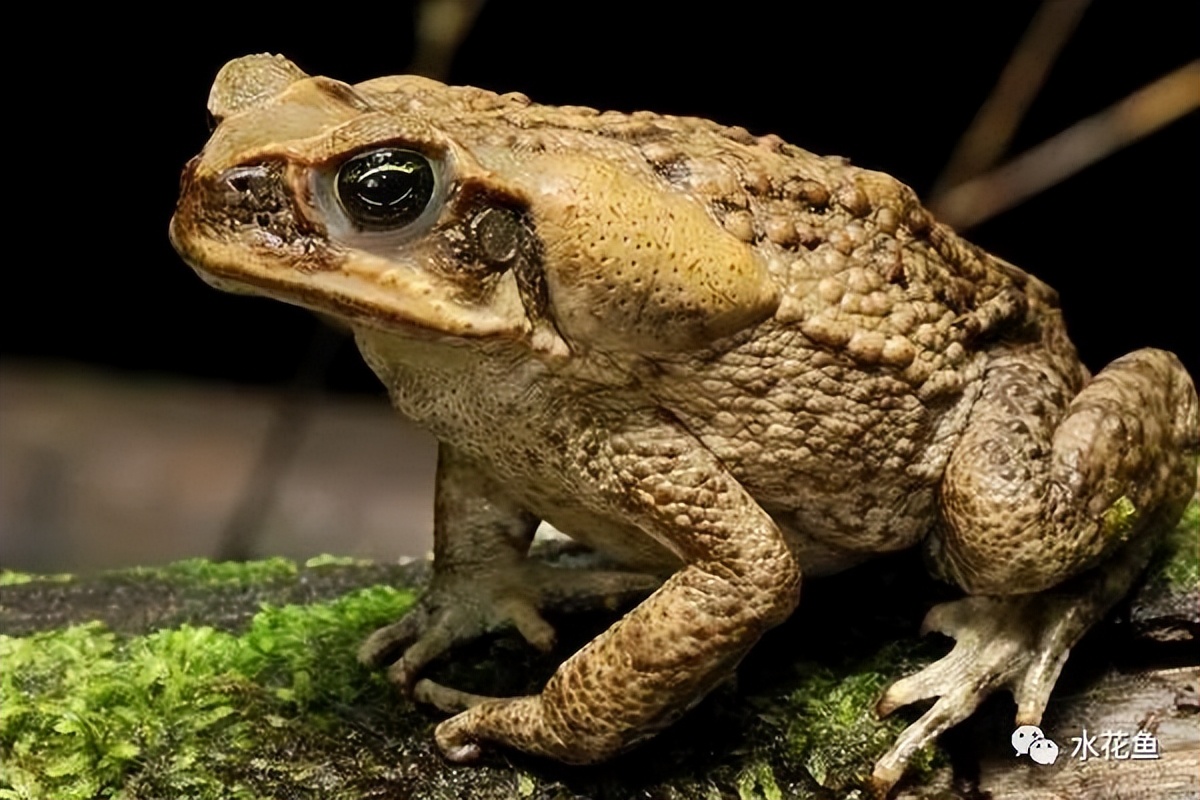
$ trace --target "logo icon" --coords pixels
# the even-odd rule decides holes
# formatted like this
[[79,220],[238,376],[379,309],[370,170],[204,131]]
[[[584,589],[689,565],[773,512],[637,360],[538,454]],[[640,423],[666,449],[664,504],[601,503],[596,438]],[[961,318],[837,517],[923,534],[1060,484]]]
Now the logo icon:
[[1013,733],[1011,737],[1011,742],[1016,752],[1016,756],[1026,755],[1032,743],[1037,739],[1045,738],[1039,727],[1031,725],[1025,725],[1017,728]]
[[1028,755],[1033,762],[1045,765],[1054,764],[1060,751],[1056,743],[1045,737],[1039,726],[1029,725],[1024,725],[1017,728],[1011,736],[1011,742],[1017,757]]
[[1047,765],[1055,763],[1059,752],[1059,748],[1055,742],[1046,738],[1042,738],[1036,740],[1029,745],[1028,754],[1031,759],[1038,764]]

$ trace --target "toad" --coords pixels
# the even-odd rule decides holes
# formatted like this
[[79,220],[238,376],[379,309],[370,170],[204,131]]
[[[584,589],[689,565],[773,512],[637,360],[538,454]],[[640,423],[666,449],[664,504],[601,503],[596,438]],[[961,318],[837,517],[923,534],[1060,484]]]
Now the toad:
[[[602,762],[669,725],[729,675],[765,631],[787,619],[799,602],[802,577],[833,573],[878,554],[921,546],[937,575],[962,587],[963,598],[932,608],[924,624],[957,639],[953,652],[886,690],[879,711],[937,698],[874,768],[877,788],[894,785],[912,754],[1003,687],[1016,698],[1018,725],[1037,725],[1070,647],[1130,588],[1153,546],[1151,532],[1175,521],[1192,491],[1200,435],[1195,388],[1176,356],[1140,349],[1089,375],[1067,336],[1055,292],[1036,278],[973,245],[931,217],[908,187],[884,174],[702,119],[539,105],[524,97],[397,75],[353,85],[307,75],[283,57],[256,54],[223,67],[208,98],[216,128],[202,152],[187,164],[170,235],[182,258],[215,287],[280,299],[344,321],[397,408],[439,438],[433,581],[412,612],[368,638],[359,656],[418,698],[458,712],[435,730],[445,756],[466,763],[494,744],[570,763]],[[421,678],[425,666],[463,642],[507,625],[544,650],[555,638],[541,611],[564,598],[607,595],[644,590],[648,597],[561,665],[539,695],[481,698]],[[525,557],[542,520],[626,568],[588,573],[555,569]]]

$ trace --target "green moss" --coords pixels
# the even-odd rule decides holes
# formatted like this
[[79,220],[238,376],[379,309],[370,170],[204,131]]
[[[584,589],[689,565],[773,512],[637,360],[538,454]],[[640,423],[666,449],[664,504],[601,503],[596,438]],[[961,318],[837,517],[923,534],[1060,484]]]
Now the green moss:
[[1179,522],[1166,539],[1156,574],[1174,588],[1194,591],[1200,588],[1200,499],[1194,498],[1185,510]]
[[769,763],[759,761],[751,764],[744,769],[738,779],[737,786],[739,800],[783,800],[783,794],[776,781],[774,773]]
[[293,605],[267,609],[255,616],[248,631],[239,638],[239,671],[274,689],[276,696],[305,710],[319,699],[322,703],[350,703],[357,699],[363,673],[353,655],[365,634],[376,627],[393,621],[411,606],[413,595],[385,586],[368,587],[331,603],[302,606]]
[[[395,619],[411,605],[413,595],[386,587],[371,587],[323,604],[262,609],[241,636],[189,624],[123,640],[97,622],[19,638],[0,635],[0,760],[6,766],[0,780],[0,798],[76,798],[152,796],[248,798],[256,795],[237,759],[270,738],[265,729],[292,726],[297,713],[304,711],[306,729],[315,721],[336,725],[338,709],[368,693],[383,692],[382,679],[357,667],[352,652],[367,630]],[[238,581],[285,574],[279,559],[250,566],[187,562],[162,570],[199,580]]]
[[1138,510],[1132,501],[1126,496],[1122,494],[1101,516],[1101,522],[1104,540],[1114,539],[1125,542],[1136,528],[1139,517]]
[[[181,560],[165,566],[155,567],[136,567],[106,572],[109,577],[137,579],[145,578],[160,579],[168,582],[205,585],[257,585],[296,577],[299,571],[297,564],[289,559],[278,557],[248,562],[217,561],[201,558]],[[36,581],[67,581],[75,577],[69,574],[36,574],[0,569],[0,586],[15,585]],[[320,555],[307,560],[303,566],[309,569],[330,566],[369,566],[372,562],[354,558],[329,555]]]
[[198,558],[179,561],[163,567],[140,567],[108,573],[115,576],[160,578],[169,582],[209,585],[258,585],[266,582],[293,578],[299,570],[293,561],[278,557],[258,561],[242,562],[228,561],[224,562]]
[[71,580],[73,576],[69,574],[37,574],[21,572],[12,570],[0,569],[0,586],[7,586],[18,585],[38,581],[63,582]]
[[308,559],[304,564],[305,568],[315,568],[329,566],[369,566],[375,563],[369,560],[345,556],[339,556],[328,554],[322,554]]
[[[797,665],[799,683],[786,700],[792,711],[787,714],[786,742],[816,781],[826,787],[839,790],[866,785],[872,766],[891,746],[910,721],[897,714],[882,720],[875,713],[875,705],[885,688],[902,675],[913,671],[926,661],[917,658],[922,645],[909,642],[886,645],[869,658],[841,665],[836,669],[807,662]],[[935,748],[927,748],[913,757],[908,770],[925,776],[940,763],[942,756]]]

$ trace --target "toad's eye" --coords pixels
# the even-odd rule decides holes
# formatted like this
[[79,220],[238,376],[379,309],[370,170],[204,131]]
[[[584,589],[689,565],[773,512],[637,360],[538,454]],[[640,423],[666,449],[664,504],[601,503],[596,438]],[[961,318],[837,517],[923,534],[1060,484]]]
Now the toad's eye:
[[349,218],[360,229],[376,231],[390,230],[409,225],[420,217],[433,196],[436,182],[433,168],[428,160],[419,153],[404,149],[384,148],[361,153],[346,161],[337,172],[335,183],[337,200]]

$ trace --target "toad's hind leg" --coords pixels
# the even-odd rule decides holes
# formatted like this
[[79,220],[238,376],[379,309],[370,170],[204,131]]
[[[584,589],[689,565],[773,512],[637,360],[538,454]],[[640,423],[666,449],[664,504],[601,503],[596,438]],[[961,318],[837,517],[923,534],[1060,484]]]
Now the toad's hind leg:
[[974,596],[932,608],[923,627],[951,635],[958,641],[949,655],[889,688],[878,706],[881,713],[927,698],[939,698],[932,708],[904,732],[875,768],[874,780],[879,790],[892,786],[913,753],[968,715],[996,688],[1009,688],[1018,703],[1018,724],[1037,724],[1071,646],[1129,590],[1154,548],[1152,533],[1175,523],[1195,485],[1195,459],[1200,442],[1196,392],[1188,375],[1173,354],[1143,349],[1113,362],[1068,403],[1071,387],[1047,350],[1016,350],[996,355],[963,436],[948,465],[941,489],[942,521],[931,541],[934,565]]

